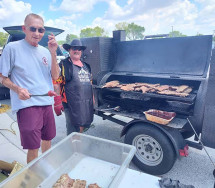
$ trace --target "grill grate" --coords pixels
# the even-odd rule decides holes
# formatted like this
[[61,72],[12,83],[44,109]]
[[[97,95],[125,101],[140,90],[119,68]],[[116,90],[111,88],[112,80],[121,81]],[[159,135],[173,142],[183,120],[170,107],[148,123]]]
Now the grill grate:
[[102,88],[103,92],[107,92],[110,91],[120,93],[120,97],[124,99],[142,100],[148,100],[148,98],[157,98],[169,100],[174,101],[179,101],[189,103],[194,103],[194,102],[196,98],[196,94],[192,93],[191,92],[188,96],[184,97],[169,95],[164,95],[156,93],[144,93],[144,94],[140,92],[132,91],[124,91],[118,88]]

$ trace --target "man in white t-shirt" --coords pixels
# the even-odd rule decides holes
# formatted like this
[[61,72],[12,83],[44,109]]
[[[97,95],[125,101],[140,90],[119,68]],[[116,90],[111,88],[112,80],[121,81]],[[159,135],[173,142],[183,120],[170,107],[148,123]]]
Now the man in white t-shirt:
[[26,36],[23,40],[8,43],[4,49],[0,61],[0,81],[2,84],[10,89],[12,111],[17,113],[17,119],[20,131],[21,143],[24,149],[28,149],[27,158],[28,163],[37,157],[38,157],[38,152],[40,145],[43,153],[51,147],[51,140],[56,136],[56,127],[52,108],[53,98],[46,96],[41,96],[31,97],[31,94],[44,94],[53,89],[52,79],[55,80],[59,77],[59,68],[56,57],[56,52],[58,45],[53,34],[48,36],[48,46],[49,50],[38,44],[44,35],[45,31],[43,18],[38,15],[32,13],[26,16],[22,29]]

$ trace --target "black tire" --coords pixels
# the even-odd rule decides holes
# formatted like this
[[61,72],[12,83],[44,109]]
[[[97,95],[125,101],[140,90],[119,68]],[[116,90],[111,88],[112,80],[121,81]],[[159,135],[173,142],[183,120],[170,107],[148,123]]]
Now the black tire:
[[135,165],[143,171],[149,174],[156,175],[161,175],[166,173],[171,169],[174,164],[176,160],[176,154],[173,146],[171,142],[167,136],[157,128],[147,124],[142,123],[138,123],[138,124],[132,126],[128,131],[125,137],[125,143],[136,146],[137,151],[132,160]]

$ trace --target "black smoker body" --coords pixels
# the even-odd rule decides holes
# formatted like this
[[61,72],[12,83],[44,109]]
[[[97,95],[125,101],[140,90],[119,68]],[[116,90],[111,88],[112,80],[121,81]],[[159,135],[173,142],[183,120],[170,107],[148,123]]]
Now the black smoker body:
[[[125,142],[136,146],[137,152],[133,160],[136,165],[144,171],[153,174],[163,174],[170,170],[174,163],[177,156],[182,155],[186,155],[186,144],[195,148],[202,149],[199,143],[184,140],[194,134],[186,118],[189,118],[198,134],[201,135],[202,142],[208,147],[215,148],[215,141],[214,137],[215,129],[213,122],[215,122],[215,101],[212,96],[215,96],[215,90],[213,86],[215,82],[215,53],[211,51],[212,45],[212,36],[200,36],[173,38],[167,38],[131,41],[125,41],[125,31],[113,31],[113,38],[98,37],[81,39],[83,43],[87,48],[83,56],[86,62],[90,64],[92,69],[95,100],[95,113],[100,116],[125,126],[121,135],[125,135]],[[125,92],[115,88],[111,89],[102,87],[105,83],[114,80],[118,80],[122,83],[131,83],[140,82],[165,85],[188,85],[193,89],[188,97],[182,97],[149,93]],[[146,120],[143,112],[149,109],[154,109],[177,112],[176,118],[167,126],[160,125]],[[133,120],[129,124],[114,118],[116,114],[132,118]]]

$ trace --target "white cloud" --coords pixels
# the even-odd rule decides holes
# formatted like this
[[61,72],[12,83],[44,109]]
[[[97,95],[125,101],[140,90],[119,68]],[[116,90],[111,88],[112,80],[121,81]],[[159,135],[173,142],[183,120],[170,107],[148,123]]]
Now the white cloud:
[[144,13],[144,14],[157,8],[160,8],[168,6],[174,3],[177,0],[164,0],[166,1],[160,0],[150,0],[152,1],[146,0],[131,0],[127,1],[127,4],[123,7],[121,7],[118,5],[116,0],[112,0],[108,1],[105,1],[109,3],[109,8],[104,17],[111,17],[115,19],[125,19],[133,17]]
[[[99,26],[105,29],[109,34],[111,36],[116,24],[120,22],[134,23],[145,27],[145,34],[160,34],[169,33],[173,29],[181,32],[187,35],[196,35],[197,33],[208,34],[212,34],[212,32],[215,28],[214,26],[215,20],[214,14],[215,10],[215,5],[214,0],[194,0],[193,2],[188,0],[150,0],[128,0],[126,6],[120,6],[116,0],[91,0],[87,1],[81,0],[63,0],[60,6],[57,10],[63,10],[69,13],[75,12],[76,13],[81,13],[90,11],[97,2],[101,1],[106,2],[109,6],[103,17],[99,17],[95,18],[91,25],[84,26],[86,27],[94,27]],[[72,26],[67,26],[67,21],[63,27],[67,30],[68,28],[68,33],[74,33],[79,34],[81,29],[71,23],[69,24]],[[66,21],[73,20],[73,16],[71,17],[60,18],[60,20],[69,19]],[[53,21],[56,25],[57,20]]]
[[90,12],[93,8],[93,6],[100,0],[63,0],[60,6],[58,7],[55,6],[55,1],[52,2],[50,6],[50,10],[57,11],[57,10],[66,11],[68,13],[73,13]]
[[145,27],[146,31],[145,34],[158,34],[169,33],[172,29],[177,30],[187,35],[196,35],[197,33],[208,34],[212,34],[212,30],[214,30],[215,16],[214,18],[215,7],[214,0],[196,0],[195,4],[190,1],[186,0],[169,0],[165,1],[161,0],[150,0],[152,1],[144,0],[129,0],[125,6],[121,7],[117,4],[115,0],[111,0],[106,2],[110,3],[109,4],[109,8],[103,17],[97,18],[93,21],[92,26],[98,25],[98,26],[102,27],[110,32],[115,29],[115,24],[121,22],[134,23]]
[[[32,12],[31,8],[31,4],[20,1],[18,2],[14,0],[4,0],[0,1],[0,30],[1,32],[5,31],[1,27],[17,25],[21,25],[25,22],[24,21],[26,15]],[[80,28],[79,28],[74,24],[71,21],[78,18],[82,15],[78,14],[73,14],[69,16],[64,16],[54,20],[50,19],[46,19],[44,15],[44,12],[37,13],[44,18],[45,25],[48,26],[58,28],[65,30],[66,31],[58,36],[57,35],[57,40],[65,40],[67,34],[71,34],[71,33],[79,35]],[[55,2],[55,0],[52,1]]]
[[[85,28],[98,26],[102,27],[112,35],[112,32],[115,28],[115,24],[121,22],[134,23],[145,27],[145,34],[156,34],[169,33],[173,28],[187,35],[195,35],[197,32],[203,34],[211,34],[215,28],[214,24],[215,20],[214,14],[215,10],[215,0],[164,0],[127,0],[127,3],[123,6],[118,5],[116,0],[63,0],[60,5],[57,6],[57,0],[51,0],[51,4],[50,6],[51,10],[60,11],[64,14],[68,14],[70,16],[64,16],[54,20],[52,19],[45,19],[45,25],[61,28],[66,31],[58,37],[65,39],[66,34],[71,33],[79,35],[81,28],[73,23],[73,20],[77,20],[84,15],[83,13],[92,11],[97,2],[106,2],[108,8],[102,17],[95,18],[92,24],[85,26]],[[31,12],[31,4],[13,0],[0,0],[0,28],[4,27],[4,26],[19,25],[23,24],[24,19],[27,14]],[[44,18],[45,13],[43,12],[38,13]]]
[[52,19],[48,19],[50,20],[45,21],[45,25],[47,26],[63,29],[64,31],[64,32],[56,37],[57,40],[65,40],[67,34],[74,34],[79,36],[80,28],[79,28],[74,24],[73,24],[72,20],[73,20],[80,16],[81,15],[73,15],[69,16],[64,16],[54,20]]
[[31,6],[29,3],[25,3],[22,1],[18,1],[18,2],[14,0],[1,0],[0,3],[0,26],[1,28],[7,26],[18,25],[22,25],[24,22],[25,16],[33,11],[31,11]]

